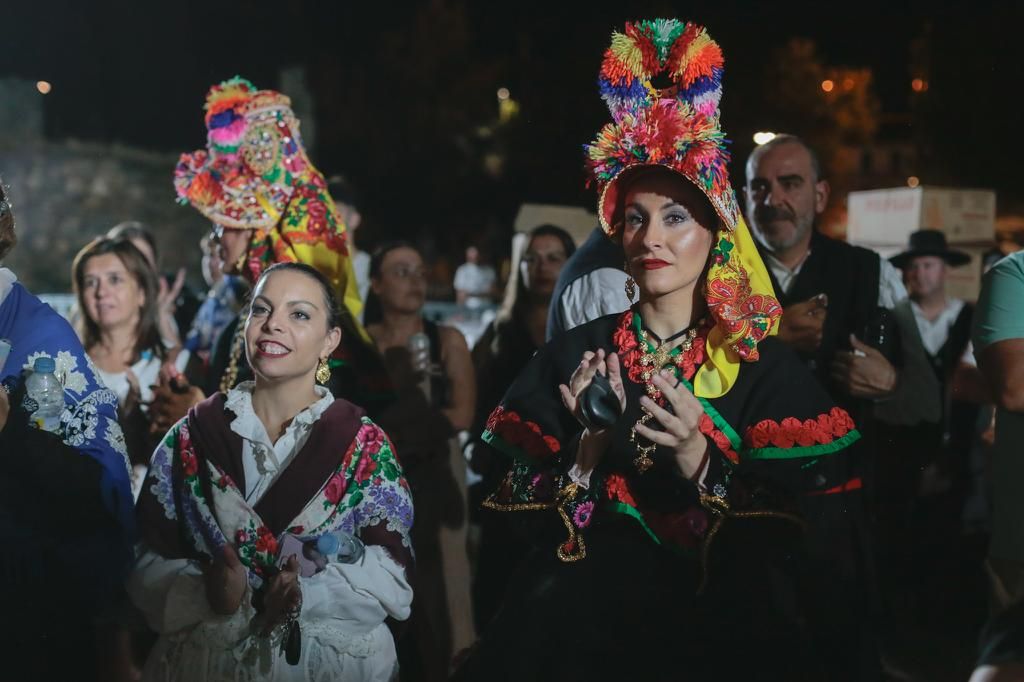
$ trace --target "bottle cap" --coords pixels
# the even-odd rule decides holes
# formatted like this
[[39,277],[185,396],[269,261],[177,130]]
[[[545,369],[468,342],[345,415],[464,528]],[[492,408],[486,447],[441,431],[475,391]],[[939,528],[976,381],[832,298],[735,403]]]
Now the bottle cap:
[[336,555],[340,547],[340,544],[337,538],[334,534],[329,533],[321,536],[317,539],[317,550],[324,555]]
[[33,371],[37,373],[54,373],[56,368],[54,359],[49,357],[39,357],[35,359],[33,366]]

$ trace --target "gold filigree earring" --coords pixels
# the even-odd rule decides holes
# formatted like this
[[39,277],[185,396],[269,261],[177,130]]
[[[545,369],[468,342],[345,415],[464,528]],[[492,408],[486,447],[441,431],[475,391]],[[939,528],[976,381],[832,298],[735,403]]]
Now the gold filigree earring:
[[625,295],[631,304],[636,294],[636,282],[629,273],[628,268],[628,263],[624,263],[624,268],[623,268],[627,275],[627,279],[624,287]]
[[331,371],[329,366],[327,360],[322,358],[319,362],[315,375],[316,381],[325,386],[331,375]]

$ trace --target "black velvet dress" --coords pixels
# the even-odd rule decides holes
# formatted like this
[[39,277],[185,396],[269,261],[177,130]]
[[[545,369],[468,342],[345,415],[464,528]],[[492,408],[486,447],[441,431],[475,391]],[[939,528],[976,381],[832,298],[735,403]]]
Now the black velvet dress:
[[[667,448],[651,452],[652,466],[641,472],[630,431],[641,415],[639,399],[645,391],[642,360],[647,343],[640,335],[640,316],[631,311],[598,319],[554,339],[533,358],[489,418],[482,440],[513,459],[512,471],[484,505],[508,513],[534,548],[523,560],[501,610],[455,675],[457,680],[750,679],[822,680],[829,665],[832,613],[857,606],[850,557],[856,550],[860,512],[859,479],[850,479],[852,447],[860,437],[847,413],[834,405],[789,347],[771,337],[759,344],[760,361],[742,365],[736,384],[721,398],[701,401],[706,411],[700,425],[710,449],[709,467],[700,487],[683,476]],[[568,477],[582,428],[562,404],[557,385],[567,383],[585,351],[601,348],[620,355],[628,406],[613,430],[612,443],[583,489]],[[704,359],[704,326],[689,351],[676,353],[669,364],[687,387]]]

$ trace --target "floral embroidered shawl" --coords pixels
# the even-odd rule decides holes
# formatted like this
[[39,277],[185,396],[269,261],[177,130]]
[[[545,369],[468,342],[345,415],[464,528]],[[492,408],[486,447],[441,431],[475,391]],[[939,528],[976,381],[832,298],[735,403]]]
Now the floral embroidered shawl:
[[230,542],[249,571],[250,584],[257,589],[276,562],[278,542],[284,532],[311,538],[337,529],[358,536],[365,543],[383,546],[394,560],[411,572],[412,556],[409,535],[413,517],[410,491],[386,434],[357,407],[341,399],[335,400],[314,425],[308,440],[262,498],[252,507],[245,501],[241,437],[229,429],[233,414],[224,407],[225,395],[218,393],[196,406],[188,415],[172,428],[155,454],[137,508],[142,542],[167,558],[209,559]]

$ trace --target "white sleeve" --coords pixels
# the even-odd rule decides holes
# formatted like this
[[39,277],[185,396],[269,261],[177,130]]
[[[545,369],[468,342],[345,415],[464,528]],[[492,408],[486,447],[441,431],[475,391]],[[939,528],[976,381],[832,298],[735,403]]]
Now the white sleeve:
[[409,618],[413,594],[412,589],[406,577],[405,569],[392,559],[385,549],[376,545],[368,545],[362,558],[354,564],[330,563],[325,570],[313,576],[300,579],[303,600],[300,621],[345,621],[377,625],[390,616],[398,620]]
[[625,311],[630,305],[624,290],[627,274],[623,271],[616,268],[600,268],[589,273],[572,282],[563,293],[560,299],[565,323],[564,331],[606,315]]
[[901,272],[890,263],[888,259],[880,258],[880,273],[878,306],[891,310],[898,303],[906,299],[908,295],[903,282]]
[[969,341],[960,360],[961,363],[971,367],[977,367],[977,362],[974,351],[974,346],[972,341]]
[[453,288],[460,291],[466,291],[471,288],[471,284],[465,280],[470,276],[465,264],[462,264],[456,270],[453,282]]
[[150,550],[144,550],[126,584],[129,596],[135,605],[144,615],[148,624],[158,633],[172,633],[203,621],[218,618],[208,604],[203,576],[196,562],[184,559],[167,559]]

